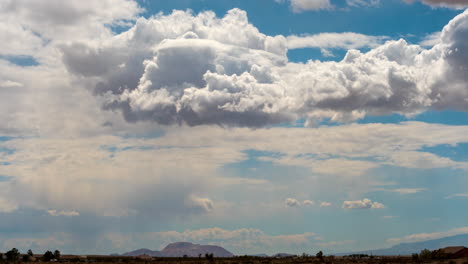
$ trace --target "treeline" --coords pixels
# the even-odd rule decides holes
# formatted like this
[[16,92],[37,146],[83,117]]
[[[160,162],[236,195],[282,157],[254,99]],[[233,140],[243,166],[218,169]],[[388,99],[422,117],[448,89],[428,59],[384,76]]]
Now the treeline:
[[450,258],[450,255],[445,253],[444,251],[440,249],[431,251],[432,250],[427,249],[423,249],[419,254],[417,253],[412,254],[412,260],[416,262],[420,261],[435,260],[444,260]]
[[31,249],[28,250],[26,254],[22,254],[18,249],[14,248],[4,253],[0,253],[0,261],[16,262],[20,261],[27,262],[39,260],[47,261],[47,262],[55,260],[59,260],[61,256],[61,254],[59,250],[55,250],[54,252],[50,251],[46,251],[42,256],[40,256],[38,260],[34,255]]

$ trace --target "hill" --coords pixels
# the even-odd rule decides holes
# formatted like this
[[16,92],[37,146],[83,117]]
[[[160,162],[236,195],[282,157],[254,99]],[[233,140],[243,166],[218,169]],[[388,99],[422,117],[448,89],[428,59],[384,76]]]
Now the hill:
[[141,249],[140,249],[125,253],[120,256],[133,256],[148,255],[154,257],[162,257],[162,253],[159,251],[155,251],[148,249],[143,249],[145,248]]
[[451,236],[438,239],[409,243],[401,243],[391,247],[391,248],[371,250],[347,253],[337,254],[338,255],[362,254],[383,255],[410,255],[413,253],[418,253],[424,249],[435,250],[441,248],[452,246],[464,246],[468,247],[468,234],[463,234],[461,235]]
[[233,254],[222,247],[213,245],[203,245],[195,244],[187,242],[178,242],[167,245],[163,250],[159,251],[155,250],[155,251],[147,249],[141,249],[129,252],[122,254],[122,256],[137,256],[146,254],[146,255],[158,257],[181,257],[185,255],[191,257],[197,257],[201,254],[203,256],[207,253],[212,254],[216,257],[230,257],[234,256]]

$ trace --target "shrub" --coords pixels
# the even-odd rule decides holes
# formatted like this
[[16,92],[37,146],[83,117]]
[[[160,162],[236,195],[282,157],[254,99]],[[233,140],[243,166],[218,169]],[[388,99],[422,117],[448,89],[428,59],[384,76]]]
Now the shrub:
[[13,249],[5,253],[6,257],[8,261],[11,261],[15,262],[19,260],[20,256],[20,251],[19,253],[18,249],[14,248]]

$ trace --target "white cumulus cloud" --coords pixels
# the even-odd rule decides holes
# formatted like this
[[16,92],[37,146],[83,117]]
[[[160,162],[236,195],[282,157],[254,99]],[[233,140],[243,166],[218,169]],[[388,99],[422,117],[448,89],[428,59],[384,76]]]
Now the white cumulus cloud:
[[[404,39],[379,44],[383,37],[369,37],[353,33],[303,37],[266,36],[249,23],[246,12],[233,8],[222,18],[218,18],[211,12],[203,12],[196,15],[189,12],[175,11],[171,14],[138,20],[133,28],[97,45],[74,43],[61,46],[64,62],[71,73],[85,78],[88,86],[93,86],[105,109],[121,111],[127,122],[151,121],[161,124],[187,124],[191,126],[208,124],[255,127],[294,121],[305,117],[309,126],[323,119],[329,119],[336,122],[350,122],[368,115],[386,115],[395,113],[410,116],[431,109],[454,109],[462,111],[468,110],[465,70],[468,66],[465,54],[467,34],[463,29],[468,23],[468,11],[457,16],[442,30],[439,43],[430,49],[408,44]],[[290,45],[297,47],[306,46],[325,46],[347,48],[370,46],[374,48],[365,53],[350,49],[342,61],[336,62],[309,61],[305,63],[290,63],[285,55]]]
[[285,201],[286,206],[291,207],[298,207],[302,204],[296,199],[292,198],[287,198]]
[[377,202],[373,202],[369,199],[366,198],[362,200],[346,201],[343,202],[342,208],[349,209],[382,209],[386,207],[381,203]]
[[305,200],[301,203],[306,206],[311,206],[315,205],[315,202],[311,200]]

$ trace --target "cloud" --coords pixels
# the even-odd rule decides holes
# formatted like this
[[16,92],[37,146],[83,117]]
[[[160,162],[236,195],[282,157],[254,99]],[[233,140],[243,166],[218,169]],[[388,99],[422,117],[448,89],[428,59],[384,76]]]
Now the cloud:
[[29,249],[33,249],[35,253],[44,252],[53,248],[63,250],[64,246],[71,244],[73,240],[73,236],[67,233],[54,232],[53,234],[47,233],[46,237],[44,235],[36,237],[7,238],[0,239],[0,245],[4,248],[16,248],[20,249],[20,252],[25,252]]
[[193,197],[192,196],[189,200],[189,204],[194,208],[198,208],[202,211],[205,212],[209,212],[213,210],[214,209],[214,205],[213,201],[207,198]]
[[325,242],[315,243],[315,245],[324,248],[331,248],[339,246],[347,245],[352,244],[357,242],[354,240],[346,240],[344,241],[335,241]]
[[315,202],[311,200],[304,200],[302,203],[298,200],[294,198],[287,198],[285,201],[285,205],[288,207],[300,207],[301,205],[306,206],[311,206],[315,205]]
[[[102,147],[106,144],[112,145],[125,144],[120,137],[104,136],[71,141],[54,139],[18,139],[2,143],[14,146],[15,153],[4,157],[12,165],[0,167],[1,172],[8,172],[17,176],[12,180],[2,183],[2,197],[9,197],[12,203],[16,203],[26,208],[33,208],[39,210],[55,209],[48,212],[53,215],[67,215],[71,208],[80,213],[104,216],[123,216],[136,215],[161,218],[170,217],[176,218],[191,215],[203,215],[215,210],[214,201],[201,194],[208,189],[222,183],[214,177],[216,169],[227,163],[234,162],[243,156],[237,151],[230,153],[214,148],[204,150],[197,148],[184,152],[181,148],[145,149],[125,147],[119,152]],[[235,178],[226,184],[234,184]],[[30,148],[33,145],[37,147],[36,151]],[[128,139],[136,143],[140,140]],[[179,167],[184,162],[184,168]],[[181,179],[185,184],[180,184]]]
[[340,49],[344,49],[349,50],[349,49],[372,48],[378,47],[378,46],[383,44],[383,43],[390,38],[383,36],[370,36],[357,33],[349,32],[343,33],[321,33],[313,35],[304,35],[298,36],[292,35],[287,37],[288,49],[313,48]]
[[[40,2],[24,0],[7,0],[0,4],[2,17],[0,25],[6,22],[11,24],[12,28],[3,33],[14,37],[10,43],[1,45],[12,45],[15,54],[28,54],[45,44],[46,40],[69,39],[96,37],[104,35],[110,36],[110,31],[105,25],[124,25],[124,23],[134,20],[138,14],[143,11],[136,2],[129,0],[106,0],[90,3],[85,3],[76,0],[66,1],[52,0],[44,3]],[[20,43],[19,40],[28,40],[31,42],[25,43]]]
[[468,7],[468,1],[464,0],[405,0],[403,1],[408,2],[410,3],[415,1],[419,1],[425,4],[436,7],[447,7],[451,8],[462,9]]
[[388,216],[384,216],[381,218],[386,219],[393,219],[398,218],[398,216],[386,215]]
[[393,244],[402,243],[409,243],[436,239],[462,234],[468,234],[468,227],[460,227],[462,228],[458,228],[452,229],[448,231],[443,232],[425,233],[421,233],[409,235],[401,238],[393,238],[386,240],[390,243],[395,243]]
[[332,203],[328,202],[321,202],[320,205],[320,207],[328,207],[332,206]]
[[5,198],[0,197],[0,212],[4,212],[9,213],[14,211],[18,209],[18,205],[15,203]]
[[346,0],[346,2],[348,6],[359,7],[365,7],[376,6],[380,4],[380,0]]
[[[380,183],[369,172],[374,169],[384,166],[415,168],[437,168],[468,169],[467,163],[453,161],[433,154],[426,162],[406,162],[416,157],[425,157],[424,147],[468,142],[468,127],[412,122],[404,122],[399,124],[353,124],[334,127],[302,128],[288,128],[278,127],[266,129],[233,128],[229,129],[208,126],[190,127],[175,127],[156,137],[142,138],[122,137],[114,135],[90,135],[69,140],[58,134],[48,134],[46,138],[22,137],[0,142],[0,148],[11,149],[13,153],[0,152],[0,160],[12,165],[0,167],[0,175],[15,175],[13,179],[1,183],[1,197],[16,207],[46,210],[68,211],[72,208],[83,215],[130,216],[134,215],[158,217],[166,215],[170,218],[202,216],[208,214],[230,214],[229,210],[223,209],[223,202],[241,203],[243,195],[237,196],[240,201],[220,201],[224,196],[216,196],[214,190],[228,190],[242,184],[242,192],[261,192],[261,202],[274,203],[267,197],[291,195],[282,189],[285,183],[273,177],[267,177],[260,181],[247,178],[239,179],[234,175],[228,177],[218,172],[227,165],[239,163],[250,158],[244,151],[254,148],[258,151],[279,154],[269,158],[268,162],[291,169],[303,168],[307,175],[304,179],[312,184],[305,189],[303,181],[287,181],[289,186],[297,186],[302,192],[295,199],[297,205],[309,203],[296,199],[321,190],[336,194],[336,186],[341,186],[340,193],[363,195]],[[284,135],[288,135],[288,144],[284,144]],[[319,206],[332,205],[327,203],[316,202]],[[400,193],[412,191],[401,187]],[[260,204],[246,206],[251,210]],[[315,196],[310,200],[319,200],[324,198]],[[394,158],[402,155],[402,160]]]
[[[64,62],[71,73],[85,78],[89,87],[94,82],[95,92],[105,109],[121,111],[127,122],[150,121],[164,125],[179,124],[260,127],[274,124],[293,122],[300,118],[307,119],[306,125],[312,125],[321,120],[328,119],[334,122],[351,122],[369,115],[401,114],[411,116],[430,109],[436,110],[451,109],[466,111],[468,107],[465,76],[462,69],[467,68],[464,56],[466,35],[463,29],[468,20],[468,11],[455,17],[442,31],[440,43],[430,49],[408,44],[404,39],[378,44],[382,37],[369,37],[353,33],[333,34],[302,37],[266,36],[249,23],[246,12],[233,8],[222,18],[218,18],[211,12],[204,12],[194,15],[189,12],[175,11],[171,14],[138,20],[134,27],[98,45],[75,43],[61,46]],[[365,53],[350,49],[343,60],[338,62],[310,61],[306,63],[288,63],[286,55],[287,47],[292,46],[331,46],[346,48],[368,45],[375,47]],[[357,39],[355,43],[345,39]]]
[[428,35],[423,38],[423,40],[418,44],[425,47],[432,47],[440,43],[440,40],[441,32],[435,32],[433,33]]
[[286,206],[291,207],[298,207],[302,204],[296,199],[292,198],[287,198],[285,201]]
[[[411,113],[429,109],[464,108],[464,72],[457,67],[463,65],[463,53],[452,55],[463,49],[464,16],[457,17],[444,30],[439,44],[428,50],[401,41],[387,42],[366,53],[351,50],[342,62],[325,62],[289,63],[286,56],[288,41],[285,36],[266,36],[248,22],[245,12],[235,9],[220,19],[212,12],[193,13],[180,11],[148,18],[135,18],[137,11],[126,5],[127,1],[101,2],[122,5],[93,11],[78,3],[77,15],[66,24],[60,23],[60,17],[39,19],[21,1],[17,21],[21,21],[21,28],[32,28],[47,39],[17,50],[15,54],[34,53],[41,64],[33,67],[21,67],[0,59],[0,134],[16,136],[11,140],[0,143],[0,148],[13,149],[13,153],[0,152],[1,161],[10,165],[0,167],[0,175],[14,175],[13,179],[1,184],[0,210],[3,218],[14,219],[24,210],[70,212],[70,207],[81,215],[73,217],[55,217],[45,214],[48,219],[67,221],[63,228],[72,228],[73,222],[91,216],[116,228],[134,226],[126,220],[138,218],[138,227],[190,219],[205,220],[210,216],[232,218],[250,195],[263,201],[246,205],[249,217],[264,204],[274,203],[276,207],[267,212],[290,211],[267,196],[253,195],[248,190],[287,197],[288,193],[273,177],[258,181],[226,176],[219,172],[228,164],[235,164],[248,159],[247,149],[280,153],[268,160],[274,164],[308,169],[306,181],[331,181],[333,188],[317,184],[304,186],[302,181],[287,179],[288,184],[299,186],[298,197],[306,197],[315,190],[335,190],[337,185],[343,186],[340,192],[362,192],[377,182],[366,176],[370,170],[384,166],[415,168],[467,168],[466,162],[460,162],[421,151],[423,147],[468,142],[468,127],[420,123],[346,125],[334,127],[301,128],[269,127],[275,123],[292,122],[303,116],[311,124],[323,118],[339,122],[352,121],[370,114]],[[227,190],[242,185],[239,190],[248,194],[228,201],[214,190]],[[122,34],[113,34],[109,25],[124,25]],[[294,241],[304,241],[304,235],[284,237]],[[7,229],[14,220],[1,222]],[[12,16],[15,11],[9,11],[0,17]],[[438,85],[428,85],[433,77]],[[225,210],[229,202],[235,210]],[[135,22],[126,29],[127,20]],[[253,131],[239,126],[256,127]],[[233,127],[225,129],[212,124]],[[415,81],[417,88],[407,84]],[[331,206],[326,201],[319,206]],[[51,11],[38,9],[38,13]]]
[[457,194],[453,194],[446,197],[446,199],[459,198],[463,198],[468,197],[468,193],[455,193]]
[[369,199],[366,199],[366,198],[362,200],[348,201],[344,201],[342,207],[342,208],[349,209],[382,209],[386,207],[381,203],[377,202],[373,202]]
[[62,211],[52,210],[47,210],[48,214],[52,216],[64,216],[69,217],[78,216],[80,215],[79,212],[75,211],[68,211],[60,210]]
[[0,88],[6,89],[9,88],[20,88],[24,86],[21,83],[9,80],[5,80],[0,83]]
[[390,191],[395,192],[401,194],[413,194],[427,190],[424,188],[398,188],[400,189],[395,189]]
[[289,0],[293,12],[298,13],[306,11],[311,11],[327,9],[331,9],[334,7],[333,6],[330,2],[330,0]]

